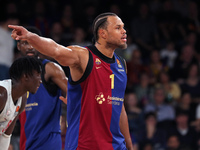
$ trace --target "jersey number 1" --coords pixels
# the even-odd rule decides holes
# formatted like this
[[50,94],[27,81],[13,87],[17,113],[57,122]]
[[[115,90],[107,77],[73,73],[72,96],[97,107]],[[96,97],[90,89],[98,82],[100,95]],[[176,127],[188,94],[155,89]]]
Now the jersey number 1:
[[111,83],[111,89],[114,89],[114,74],[112,74],[110,75]]

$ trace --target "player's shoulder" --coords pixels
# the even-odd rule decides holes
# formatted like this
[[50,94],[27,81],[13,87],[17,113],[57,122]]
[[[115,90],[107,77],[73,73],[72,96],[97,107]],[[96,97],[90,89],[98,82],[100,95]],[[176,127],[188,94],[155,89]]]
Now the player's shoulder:
[[50,67],[59,67],[61,66],[57,63],[52,61],[48,61],[45,65],[45,66]]
[[64,71],[60,65],[60,64],[57,63],[52,61],[49,61],[49,62],[45,64],[45,69],[44,67],[45,71],[46,74],[51,73],[52,74],[53,72],[53,74],[62,71],[60,72],[64,72]]
[[78,53],[87,53],[88,51],[89,50],[85,47],[77,45],[71,45],[66,47],[72,50],[72,51],[76,51]]
[[85,47],[77,45],[69,45],[71,46],[67,46],[67,48],[74,49],[87,49]]
[[0,98],[5,97],[7,97],[7,89],[5,87],[1,86],[0,87]]

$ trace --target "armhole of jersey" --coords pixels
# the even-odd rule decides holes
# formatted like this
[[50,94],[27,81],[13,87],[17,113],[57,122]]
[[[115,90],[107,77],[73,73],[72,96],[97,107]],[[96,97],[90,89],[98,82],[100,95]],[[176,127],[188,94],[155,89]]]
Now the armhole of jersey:
[[69,82],[69,83],[73,85],[80,84],[82,82],[88,77],[92,70],[93,66],[93,57],[90,51],[88,49],[89,53],[89,58],[87,66],[85,71],[82,77],[77,81],[73,81],[72,79],[67,81]]
[[126,64],[125,59],[120,56],[117,54],[116,54],[120,59],[127,74],[127,68]]

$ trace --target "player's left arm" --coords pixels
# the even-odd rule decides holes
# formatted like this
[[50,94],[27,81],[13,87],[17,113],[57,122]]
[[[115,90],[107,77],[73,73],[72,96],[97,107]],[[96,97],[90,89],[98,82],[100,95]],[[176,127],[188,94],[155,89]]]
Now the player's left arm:
[[129,150],[133,150],[133,146],[129,131],[129,128],[127,116],[124,106],[124,104],[123,104],[120,117],[120,121],[119,126],[120,124],[120,130],[123,135],[125,139],[127,149]]
[[67,85],[68,79],[65,74],[64,71],[61,66],[53,62],[50,62],[45,65],[45,79],[46,81],[50,81],[50,80],[60,88],[64,94],[65,97],[61,96],[60,98],[66,105],[67,103]]
[[0,149],[7,150],[10,144],[12,133],[16,123],[17,119],[17,116],[12,122],[5,132],[1,135],[0,136],[0,144],[1,148]]
[[6,133],[3,133],[0,137],[0,143],[1,147],[0,149],[5,149],[5,150],[9,148],[7,147],[9,147],[12,134],[13,131],[16,123],[18,119],[19,114],[24,110],[26,103],[27,97],[26,99],[26,95],[25,93],[22,97],[22,102],[21,106],[19,110],[19,113],[18,114],[9,126],[5,132]]
[[27,94],[24,94],[22,97],[22,101],[21,106],[19,110],[19,113],[18,114],[12,122],[5,132],[6,135],[11,135],[13,131],[17,120],[19,115],[24,109],[27,101],[27,96],[26,98]]

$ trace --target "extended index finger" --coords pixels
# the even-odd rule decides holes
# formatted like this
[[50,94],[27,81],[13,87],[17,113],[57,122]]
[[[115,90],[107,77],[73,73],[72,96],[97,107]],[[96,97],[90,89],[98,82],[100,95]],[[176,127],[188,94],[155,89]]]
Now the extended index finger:
[[8,27],[12,29],[17,29],[15,30],[22,28],[20,26],[16,25],[8,25]]

